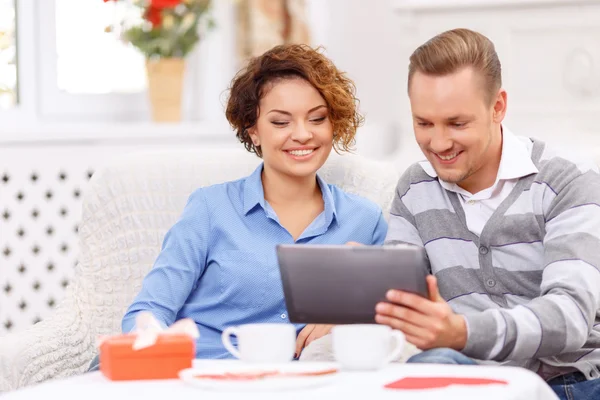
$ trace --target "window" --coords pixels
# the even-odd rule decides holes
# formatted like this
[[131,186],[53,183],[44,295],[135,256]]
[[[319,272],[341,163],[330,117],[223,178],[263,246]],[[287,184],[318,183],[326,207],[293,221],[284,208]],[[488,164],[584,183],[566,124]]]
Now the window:
[[106,32],[107,26],[119,26],[120,21],[138,18],[139,9],[133,6],[133,1],[105,2],[101,0],[0,0],[0,128],[0,142],[30,140],[38,137],[43,140],[108,137],[128,138],[149,137],[178,134],[187,135],[229,133],[230,129],[223,112],[224,93],[237,69],[235,26],[235,1],[214,0],[212,14],[217,25],[186,58],[186,66],[182,110],[182,123],[177,126],[152,124],[144,56],[134,47],[121,41],[119,31]]
[[136,8],[125,2],[113,2],[70,0],[56,0],[56,24],[57,84],[59,90],[73,94],[134,93],[146,90],[146,77],[143,57],[135,48],[118,40],[119,31],[104,31],[111,25],[125,19],[129,21],[139,18]]
[[16,15],[15,0],[0,0],[0,109],[5,109],[13,107],[18,102],[17,67],[16,27]]
[[[59,122],[100,122],[104,123],[145,122],[150,120],[149,98],[146,88],[145,60],[136,48],[120,41],[118,32],[105,32],[107,25],[118,25],[125,17],[139,18],[137,7],[132,6],[130,1],[106,3],[100,0],[45,0],[36,2],[36,12],[39,23],[37,41],[39,50],[37,68],[39,79],[36,90],[39,95],[39,118]],[[235,71],[235,38],[234,34],[235,2],[214,1],[213,12],[218,28],[203,39],[193,52],[187,56],[183,100],[183,121],[199,121],[217,123],[224,127],[228,126],[223,116],[222,95]]]

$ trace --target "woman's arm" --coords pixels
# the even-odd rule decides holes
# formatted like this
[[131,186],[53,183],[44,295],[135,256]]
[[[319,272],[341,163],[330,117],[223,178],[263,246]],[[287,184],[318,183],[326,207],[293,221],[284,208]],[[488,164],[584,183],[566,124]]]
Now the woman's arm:
[[182,214],[179,219],[167,233],[164,238],[161,251],[148,275],[144,278],[141,290],[129,307],[122,321],[122,332],[131,332],[135,327],[135,316],[141,311],[150,311],[165,328],[175,322],[178,313],[195,287],[206,265],[206,260],[209,246],[210,220],[204,191],[200,188],[191,195]]
[[387,233],[388,229],[388,225],[385,219],[381,210],[379,210],[378,220],[375,226],[373,234],[373,239],[371,245],[380,245],[384,243]]

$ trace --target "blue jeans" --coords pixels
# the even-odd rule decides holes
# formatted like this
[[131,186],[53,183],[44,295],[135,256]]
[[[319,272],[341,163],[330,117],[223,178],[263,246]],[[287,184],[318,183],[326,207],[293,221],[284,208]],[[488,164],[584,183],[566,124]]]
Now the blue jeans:
[[[548,384],[558,396],[560,400],[585,400],[600,399],[600,379],[586,380],[585,376],[579,372],[564,375],[550,380]],[[446,364],[463,365],[477,365],[476,361],[455,350],[444,348],[425,351],[409,358],[408,363]]]
[[585,376],[580,372],[573,372],[550,380],[548,383],[561,400],[600,399],[600,379],[586,380]]
[[428,350],[415,355],[408,359],[407,363],[439,364],[469,365],[477,365],[477,362],[457,351],[447,348],[438,348],[436,349]]

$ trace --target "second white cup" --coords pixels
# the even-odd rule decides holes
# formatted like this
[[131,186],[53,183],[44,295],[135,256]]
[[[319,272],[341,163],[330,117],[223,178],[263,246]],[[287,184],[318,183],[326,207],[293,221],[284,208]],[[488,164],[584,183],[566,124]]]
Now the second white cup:
[[[294,355],[296,338],[296,333],[294,325],[290,324],[265,323],[263,324],[252,324],[242,325],[238,327],[229,327],[224,330],[222,334],[222,341],[225,348],[235,357],[246,362],[271,362],[275,363],[292,361]],[[238,344],[237,348],[232,344],[231,339],[232,335],[237,337]]]
[[401,354],[405,345],[405,337],[403,333],[392,329],[386,325],[367,324],[363,325],[345,325],[335,326],[332,330],[333,349],[336,360],[342,368],[350,370],[375,370],[397,359]]

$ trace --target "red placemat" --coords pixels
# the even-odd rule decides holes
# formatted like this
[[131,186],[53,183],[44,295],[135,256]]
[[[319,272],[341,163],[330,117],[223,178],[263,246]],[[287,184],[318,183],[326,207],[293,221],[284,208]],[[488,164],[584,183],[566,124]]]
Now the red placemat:
[[417,390],[443,388],[453,385],[465,385],[472,386],[496,384],[507,385],[507,381],[483,378],[448,377],[407,377],[383,386],[389,389]]

